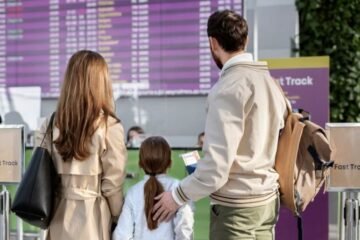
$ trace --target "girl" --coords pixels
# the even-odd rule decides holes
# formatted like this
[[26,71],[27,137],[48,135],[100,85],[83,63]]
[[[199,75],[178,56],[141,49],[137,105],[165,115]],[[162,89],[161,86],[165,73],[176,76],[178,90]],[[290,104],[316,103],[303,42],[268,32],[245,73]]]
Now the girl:
[[185,205],[179,209],[172,221],[159,224],[152,219],[152,212],[155,202],[154,197],[165,191],[170,191],[177,187],[179,181],[166,175],[167,170],[171,164],[171,150],[166,140],[161,137],[149,137],[141,144],[140,153],[139,165],[144,171],[146,175],[142,181],[138,183],[128,190],[122,212],[119,218],[117,226],[113,234],[113,240],[160,240],[158,239],[170,240],[174,239],[179,240],[183,240],[192,239],[193,229],[193,212],[189,205]]
[[[47,239],[56,240],[110,240],[110,229],[112,221],[117,219],[120,213],[123,200],[122,193],[125,165],[127,158],[122,124],[115,115],[111,84],[109,77],[107,64],[100,54],[90,51],[79,51],[72,56],[67,67],[54,121],[53,134],[53,140],[48,134],[44,142],[45,146],[52,155],[56,170],[60,178],[60,182],[56,192],[54,215],[48,230]],[[41,140],[45,133],[49,121],[45,121],[37,137]]]

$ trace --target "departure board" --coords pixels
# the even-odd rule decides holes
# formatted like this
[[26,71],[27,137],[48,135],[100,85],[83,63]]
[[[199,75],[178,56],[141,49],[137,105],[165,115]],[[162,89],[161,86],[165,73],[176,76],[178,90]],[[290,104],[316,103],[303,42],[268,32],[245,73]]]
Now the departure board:
[[138,95],[173,95],[206,94],[217,80],[219,72],[211,57],[206,29],[208,17],[216,10],[231,9],[242,15],[243,9],[243,0],[97,0],[0,0],[0,88],[23,86],[41,86],[42,97],[49,98],[58,97],[67,63],[72,54],[79,50],[87,49],[99,52],[106,60],[109,66],[114,88],[118,88],[123,96],[133,94],[135,90]]

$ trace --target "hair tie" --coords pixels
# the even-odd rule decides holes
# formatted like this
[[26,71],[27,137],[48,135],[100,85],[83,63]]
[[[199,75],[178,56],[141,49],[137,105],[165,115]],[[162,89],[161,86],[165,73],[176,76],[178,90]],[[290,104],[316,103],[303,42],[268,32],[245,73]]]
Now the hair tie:
[[155,178],[156,174],[157,173],[149,173],[150,176],[154,176]]

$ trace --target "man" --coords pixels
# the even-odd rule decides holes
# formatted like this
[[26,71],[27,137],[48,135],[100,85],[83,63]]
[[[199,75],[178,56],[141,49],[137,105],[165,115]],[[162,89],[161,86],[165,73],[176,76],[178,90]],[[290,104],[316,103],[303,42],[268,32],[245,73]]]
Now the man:
[[195,201],[206,196],[210,195],[211,201],[210,240],[257,239],[274,239],[274,227],[277,221],[279,208],[278,189],[278,175],[274,169],[274,165],[279,132],[284,125],[284,117],[286,113],[286,105],[280,90],[270,75],[266,62],[254,62],[251,54],[243,52],[247,42],[248,28],[245,20],[233,11],[225,10],[213,13],[209,18],[207,29],[211,51],[214,61],[221,70],[220,79],[213,87],[208,97],[208,109],[205,130],[206,134],[203,148],[204,158],[198,162],[198,166],[194,173],[182,180],[178,188],[172,192],[166,192],[156,197],[159,201],[154,207],[154,219],[161,221],[170,219],[178,207],[188,201]]

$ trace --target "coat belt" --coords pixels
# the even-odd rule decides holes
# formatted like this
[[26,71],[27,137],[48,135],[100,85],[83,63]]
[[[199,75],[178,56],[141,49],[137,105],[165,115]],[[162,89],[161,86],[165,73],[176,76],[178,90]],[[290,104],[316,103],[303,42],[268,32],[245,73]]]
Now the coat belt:
[[95,191],[87,189],[77,188],[70,188],[66,187],[68,188],[61,188],[59,192],[60,197],[63,198],[71,200],[85,200],[92,199],[96,198],[101,197],[101,194]]
[[[64,187],[60,189],[59,194],[61,198],[64,198],[70,200],[83,200],[96,199],[101,198],[98,200],[101,200],[102,196],[102,195],[98,192],[91,190],[79,188],[72,188]],[[108,224],[109,219],[104,219],[101,212],[101,205],[107,204],[106,203],[105,201],[101,201],[96,205],[98,205],[99,208],[100,220],[102,226],[100,228],[102,239],[105,239],[105,231],[108,229],[101,229]]]

